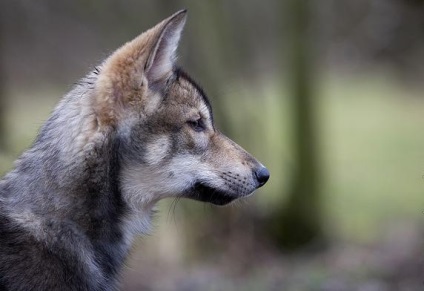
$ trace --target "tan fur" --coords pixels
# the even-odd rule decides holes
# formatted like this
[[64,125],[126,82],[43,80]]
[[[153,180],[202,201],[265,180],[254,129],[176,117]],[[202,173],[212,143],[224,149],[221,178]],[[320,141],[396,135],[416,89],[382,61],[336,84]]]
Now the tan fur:
[[186,11],[180,11],[120,48],[101,65],[85,77],[65,96],[41,130],[32,147],[21,157],[14,170],[0,182],[0,290],[29,290],[35,287],[41,290],[116,290],[118,272],[123,264],[135,235],[148,232],[155,204],[161,199],[169,197],[182,197],[220,205],[225,205],[248,195],[266,183],[269,177],[269,171],[253,157],[215,128],[210,103],[200,86],[180,68],[174,65],[176,52],[186,17]]
[[133,40],[125,44],[111,55],[104,63],[102,67],[102,71],[95,85],[95,102],[94,106],[99,120],[100,126],[116,126],[121,114],[129,107],[131,107],[139,111],[147,107],[147,103],[152,92],[149,91],[145,68],[154,56],[154,51],[157,47],[167,28],[172,22],[185,21],[185,12],[178,12],[140,35]]

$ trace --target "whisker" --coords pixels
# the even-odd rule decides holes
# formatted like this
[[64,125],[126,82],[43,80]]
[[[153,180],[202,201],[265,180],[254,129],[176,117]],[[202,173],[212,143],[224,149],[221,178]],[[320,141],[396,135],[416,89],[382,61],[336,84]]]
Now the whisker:
[[[169,223],[170,216],[171,212],[171,208],[172,210],[175,203],[176,205],[178,197],[179,196],[175,197],[174,198],[169,206],[167,214],[167,217],[166,222]],[[175,215],[175,212],[172,213]]]

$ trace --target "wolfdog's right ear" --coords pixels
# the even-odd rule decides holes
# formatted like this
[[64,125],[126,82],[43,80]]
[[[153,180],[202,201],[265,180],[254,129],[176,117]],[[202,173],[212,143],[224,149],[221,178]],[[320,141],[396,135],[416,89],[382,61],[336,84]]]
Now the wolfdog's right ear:
[[176,52],[181,35],[186,19],[186,10],[181,10],[140,35],[133,40],[125,44],[111,55],[103,64],[95,86],[96,92],[96,110],[100,123],[106,124],[115,123],[119,117],[121,111],[128,106],[139,106],[143,108],[148,100],[143,100],[146,96],[146,89],[154,88],[166,80],[171,73],[175,60]]

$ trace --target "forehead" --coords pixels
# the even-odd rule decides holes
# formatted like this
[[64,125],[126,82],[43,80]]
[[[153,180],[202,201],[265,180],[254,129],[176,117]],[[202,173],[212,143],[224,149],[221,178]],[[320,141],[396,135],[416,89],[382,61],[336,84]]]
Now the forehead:
[[168,101],[176,105],[193,107],[197,109],[204,117],[212,119],[212,109],[209,100],[201,87],[186,73],[180,68],[176,68],[174,71],[173,80],[168,88],[167,93],[167,97]]

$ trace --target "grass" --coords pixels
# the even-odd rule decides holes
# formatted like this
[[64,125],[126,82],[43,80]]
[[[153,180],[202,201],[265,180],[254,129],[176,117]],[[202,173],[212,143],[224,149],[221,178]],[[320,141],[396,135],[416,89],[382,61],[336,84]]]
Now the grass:
[[333,80],[323,89],[323,102],[321,108],[323,119],[322,149],[324,155],[326,183],[325,195],[326,207],[330,221],[336,232],[350,239],[374,239],[380,234],[380,230],[388,227],[397,220],[402,219],[422,220],[424,207],[424,180],[422,176],[424,172],[424,136],[422,132],[424,128],[424,100],[419,92],[387,80],[370,80],[366,77],[355,80]]
[[[317,94],[315,102],[317,110],[317,122],[321,167],[320,174],[323,178],[322,188],[324,211],[326,218],[326,229],[329,234],[344,239],[363,242],[375,240],[383,231],[399,220],[409,220],[422,221],[424,216],[424,100],[420,88],[398,83],[389,77],[385,78],[377,76],[347,77],[331,75],[323,77],[317,88]],[[291,123],[290,98],[284,87],[278,89],[269,84],[263,92],[255,92],[246,98],[245,91],[232,97],[235,105],[228,105],[236,128],[249,128],[240,135],[236,139],[249,146],[249,150],[262,159],[271,171],[270,183],[258,197],[259,203],[266,209],[272,210],[274,204],[284,201],[290,182],[291,169],[295,162],[290,158],[291,146]]]

